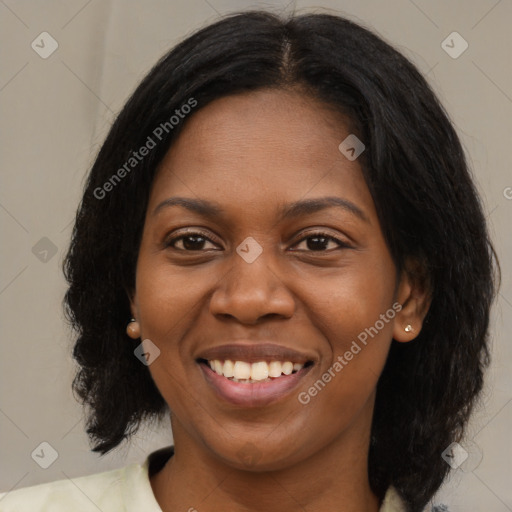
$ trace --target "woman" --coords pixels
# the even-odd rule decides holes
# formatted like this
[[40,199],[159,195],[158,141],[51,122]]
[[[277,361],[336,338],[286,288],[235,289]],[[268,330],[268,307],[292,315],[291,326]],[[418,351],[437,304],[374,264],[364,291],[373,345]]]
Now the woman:
[[459,440],[481,386],[488,355],[489,310],[495,293],[495,260],[480,203],[455,131],[431,89],[411,63],[375,35],[346,19],[329,15],[303,15],[284,20],[266,12],[250,12],[229,16],[195,33],[162,58],[135,91],[114,124],[90,172],[64,268],[70,286],[65,300],[69,317],[79,334],[73,353],[80,367],[73,387],[90,411],[87,431],[97,453],[106,454],[132,435],[143,420],[170,416],[175,446],[150,454],[143,465],[14,491],[1,499],[2,510],[209,511],[339,510],[365,512],[422,511],[450,469],[441,455],[452,442]]

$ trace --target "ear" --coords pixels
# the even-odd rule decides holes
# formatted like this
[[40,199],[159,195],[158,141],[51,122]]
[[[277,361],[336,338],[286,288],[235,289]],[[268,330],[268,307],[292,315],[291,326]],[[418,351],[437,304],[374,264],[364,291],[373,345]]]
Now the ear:
[[138,306],[137,297],[136,293],[134,289],[131,289],[125,288],[125,291],[128,297],[130,305],[130,312],[131,318],[135,318],[136,319],[139,317],[138,312]]
[[128,299],[129,297],[131,317],[135,321],[129,321],[129,322],[126,328],[126,332],[129,337],[135,340],[140,338],[140,325],[138,321],[139,316],[138,313],[138,308],[137,301],[135,293],[131,293],[127,290]]
[[425,266],[416,261],[409,260],[406,264],[402,272],[398,286],[396,296],[396,300],[403,308],[396,314],[393,333],[393,338],[399,342],[409,342],[416,338],[419,334],[423,326],[423,322],[431,304],[431,287],[427,275]]

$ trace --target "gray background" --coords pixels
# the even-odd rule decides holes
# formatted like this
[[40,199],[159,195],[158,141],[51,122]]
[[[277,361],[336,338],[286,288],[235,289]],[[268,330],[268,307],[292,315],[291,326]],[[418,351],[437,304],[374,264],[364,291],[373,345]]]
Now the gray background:
[[[60,268],[85,176],[112,120],[141,78],[164,52],[192,31],[233,10],[262,7],[274,10],[323,11],[337,12],[372,29],[411,59],[425,74],[452,117],[471,161],[503,269],[503,286],[492,317],[493,363],[480,407],[472,421],[464,447],[470,456],[453,474],[434,502],[449,504],[452,511],[512,511],[512,448],[511,444],[512,414],[511,347],[509,333],[512,326],[511,239],[509,234],[512,205],[512,175],[510,171],[510,150],[512,146],[511,0],[416,0],[368,1],[276,2],[270,3],[227,0],[124,1],[116,0],[27,1],[0,0],[1,59],[0,86],[2,167],[0,197],[1,248],[0,303],[2,334],[0,413],[0,491],[66,478],[72,478],[142,461],[149,451],[173,442],[169,429],[148,428],[140,432],[130,445],[102,458],[90,452],[83,426],[82,411],[69,390],[75,366],[70,355],[72,339],[60,308],[65,286]],[[440,44],[454,31],[458,31],[470,47],[456,59],[449,56]],[[30,456],[41,442],[49,442],[59,457],[45,470]],[[45,60],[30,46],[46,30],[58,43],[58,49]],[[452,51],[462,48],[456,39]]]

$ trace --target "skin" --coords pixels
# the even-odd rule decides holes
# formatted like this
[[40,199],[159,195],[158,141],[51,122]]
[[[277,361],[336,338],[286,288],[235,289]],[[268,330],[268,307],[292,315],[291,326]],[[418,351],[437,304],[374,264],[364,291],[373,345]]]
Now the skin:
[[[151,190],[137,266],[136,287],[131,298],[132,312],[138,323],[142,340],[149,338],[162,352],[148,368],[157,386],[170,408],[176,455],[151,480],[152,489],[163,512],[195,508],[200,512],[227,510],[234,512],[300,510],[314,511],[377,512],[381,503],[369,488],[367,458],[376,386],[393,338],[404,343],[417,337],[426,311],[427,293],[405,274],[398,276],[380,227],[375,207],[357,160],[349,162],[337,147],[351,132],[344,118],[297,91],[262,90],[217,100],[192,114],[162,163]],[[270,341],[311,354],[316,362],[295,391],[271,405],[254,408],[235,406],[217,397],[206,382],[195,358],[201,350],[235,340]],[[371,326],[398,301],[403,307],[306,406],[297,401],[297,394],[310,388],[350,347],[364,329]],[[327,196],[341,198],[354,204],[365,218],[336,206],[280,221],[279,209],[288,203]],[[175,196],[214,201],[225,211],[218,217],[204,216],[179,206],[163,207],[153,212],[162,201]],[[235,250],[247,236],[255,239],[264,251],[249,264]],[[165,241],[198,229],[210,240],[182,239],[166,245]],[[331,239],[319,243],[310,237],[319,231],[338,239],[344,246]],[[410,323],[414,331],[403,330]]]

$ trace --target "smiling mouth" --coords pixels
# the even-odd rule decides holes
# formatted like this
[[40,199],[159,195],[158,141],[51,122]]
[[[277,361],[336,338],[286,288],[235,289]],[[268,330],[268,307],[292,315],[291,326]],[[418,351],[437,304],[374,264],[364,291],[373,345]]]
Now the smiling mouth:
[[224,377],[232,382],[248,384],[271,382],[299,372],[304,368],[310,367],[314,362],[308,361],[304,363],[300,363],[289,361],[277,361],[279,360],[264,361],[264,360],[251,363],[245,361],[222,360],[216,359],[212,360],[200,359],[197,362],[208,367],[218,375]]

